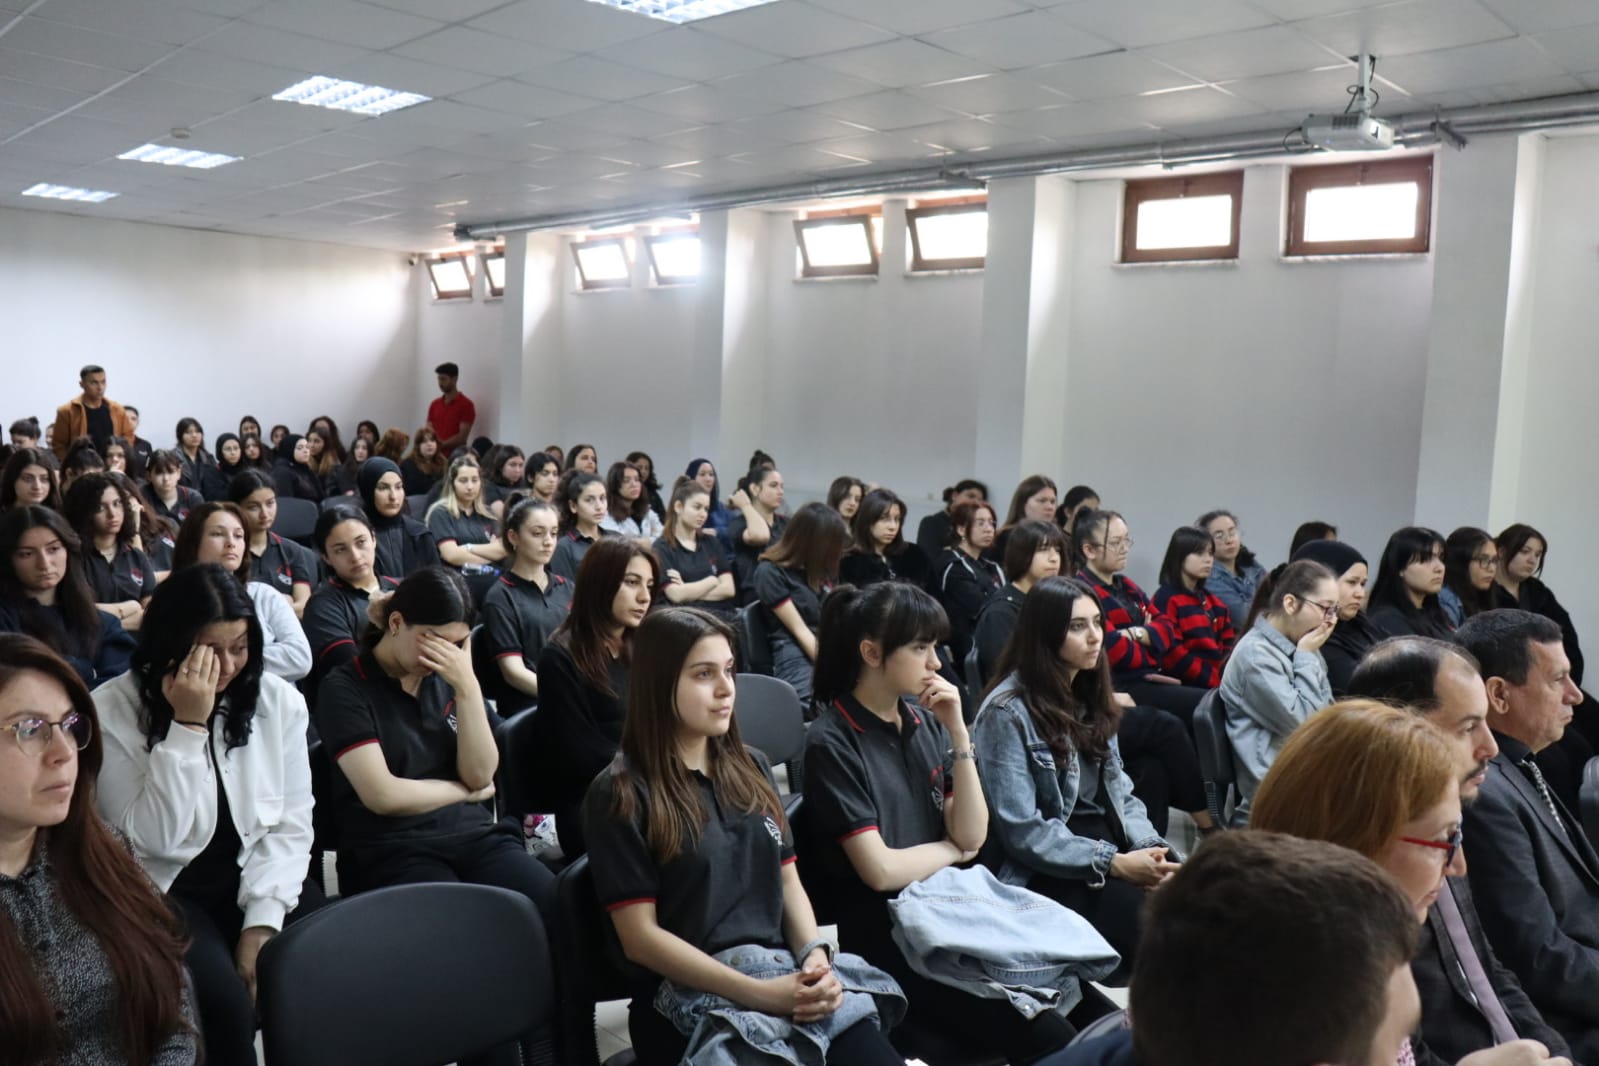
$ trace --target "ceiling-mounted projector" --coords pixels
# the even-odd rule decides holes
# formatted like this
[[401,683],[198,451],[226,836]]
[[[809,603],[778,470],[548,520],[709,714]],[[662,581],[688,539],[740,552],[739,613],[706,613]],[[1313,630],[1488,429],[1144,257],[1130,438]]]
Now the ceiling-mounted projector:
[[1358,63],[1358,83],[1350,87],[1351,98],[1343,114],[1310,115],[1298,130],[1308,146],[1327,151],[1366,151],[1390,149],[1395,145],[1396,131],[1393,124],[1370,114],[1379,98],[1371,86],[1377,58],[1366,53],[1352,58]]

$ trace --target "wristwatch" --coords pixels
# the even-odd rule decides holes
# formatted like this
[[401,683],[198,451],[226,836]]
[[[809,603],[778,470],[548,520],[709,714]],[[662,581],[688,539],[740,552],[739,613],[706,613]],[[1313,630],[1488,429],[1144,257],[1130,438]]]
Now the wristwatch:
[[971,760],[975,761],[976,757],[975,747],[960,750],[951,749],[948,754],[951,761],[967,760]]

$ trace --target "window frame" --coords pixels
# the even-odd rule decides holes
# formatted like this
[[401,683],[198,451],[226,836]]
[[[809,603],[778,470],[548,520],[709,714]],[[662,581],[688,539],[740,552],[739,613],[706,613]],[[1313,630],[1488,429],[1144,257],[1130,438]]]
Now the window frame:
[[[623,235],[591,238],[580,240],[572,240],[569,245],[577,273],[580,291],[599,291],[631,288],[633,284],[632,270],[634,265],[632,258],[628,253],[627,237]],[[578,250],[582,248],[591,248],[604,245],[615,245],[619,248],[628,267],[628,273],[626,277],[618,279],[588,279]]]
[[[881,256],[872,228],[872,219],[876,213],[868,211],[841,211],[837,212],[813,212],[806,218],[793,220],[796,243],[801,257],[801,278],[874,277],[880,274]],[[871,258],[870,263],[827,266],[815,266],[811,264],[804,235],[807,230],[853,223],[862,229]]]
[[697,241],[703,241],[697,228],[680,229],[654,234],[645,234],[644,241],[650,265],[652,282],[655,287],[669,287],[698,284],[701,276],[698,272],[693,275],[671,275],[663,273],[656,258],[655,249],[657,244],[691,238]]
[[[1406,158],[1361,161],[1343,164],[1291,167],[1288,174],[1287,221],[1284,256],[1290,258],[1387,254],[1425,254],[1430,251],[1431,223],[1434,177],[1434,156],[1430,153]],[[1353,187],[1370,184],[1397,184],[1413,181],[1418,185],[1416,233],[1409,238],[1308,242],[1304,239],[1308,194],[1315,189]]]
[[[472,300],[474,273],[471,260],[475,254],[466,250],[429,255],[424,259],[435,302],[444,302],[458,300]],[[442,289],[433,268],[451,260],[459,260],[468,278],[465,290],[450,289],[446,290]]]
[[490,298],[503,298],[505,294],[505,289],[504,285],[496,287],[493,280],[493,273],[489,267],[490,260],[498,259],[503,266],[505,259],[505,248],[502,246],[480,251],[479,256],[483,270],[483,275],[487,293]]
[[932,259],[923,256],[921,249],[917,223],[922,218],[956,214],[987,213],[987,201],[985,197],[942,202],[908,208],[905,212],[906,225],[911,243],[911,259],[910,272],[923,273],[954,270],[982,270],[986,264],[986,256]]
[[[1136,263],[1235,260],[1239,258],[1244,169],[1221,172],[1156,178],[1127,180],[1124,184],[1120,263]],[[1227,194],[1232,200],[1230,242],[1224,245],[1155,249],[1138,249],[1137,244],[1138,208],[1145,202]]]

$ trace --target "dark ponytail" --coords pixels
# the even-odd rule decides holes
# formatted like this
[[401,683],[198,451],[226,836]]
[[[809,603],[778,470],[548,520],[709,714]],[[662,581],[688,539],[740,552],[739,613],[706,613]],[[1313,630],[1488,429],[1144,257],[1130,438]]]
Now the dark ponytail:
[[465,581],[457,572],[438,565],[431,565],[418,570],[406,577],[392,595],[377,607],[383,621],[370,627],[366,635],[367,646],[375,646],[386,633],[389,619],[397,613],[407,625],[443,626],[461,622],[471,625],[474,617],[473,600]]
[[862,639],[879,641],[885,658],[901,648],[920,641],[938,643],[948,634],[948,621],[942,606],[923,589],[909,584],[890,581],[859,589],[848,584],[836,587],[823,603],[818,636],[818,650],[813,673],[813,693],[817,702],[830,702],[852,692],[858,682],[863,664],[859,650]]
[[1246,631],[1254,626],[1256,619],[1263,614],[1269,615],[1279,610],[1282,599],[1288,595],[1302,601],[1312,593],[1316,585],[1325,580],[1336,580],[1337,576],[1324,564],[1308,559],[1295,561],[1278,565],[1262,579],[1251,602],[1245,626]]

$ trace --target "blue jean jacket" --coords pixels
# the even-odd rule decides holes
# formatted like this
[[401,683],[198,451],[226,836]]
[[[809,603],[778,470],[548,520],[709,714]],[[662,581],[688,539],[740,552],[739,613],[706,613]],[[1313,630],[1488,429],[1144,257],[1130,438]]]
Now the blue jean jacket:
[[1048,1009],[1065,1016],[1082,998],[1080,979],[1098,980],[1114,971],[1121,958],[1087,919],[1056,902],[1024,888],[1002,884],[984,866],[967,869],[947,867],[905,888],[888,905],[893,923],[892,936],[913,971],[981,998],[1005,999],[1029,1020]]
[[[756,1061],[788,1063],[792,1066],[823,1066],[830,1041],[861,1021],[876,1020],[885,1032],[904,1017],[907,999],[893,978],[853,954],[839,953],[831,966],[845,993],[839,1009],[820,1021],[797,1024],[790,1019],[750,1009],[713,994],[663,980],[653,1006],[691,1041],[682,1062],[686,1066],[738,1066]],[[793,974],[799,969],[790,951],[758,946],[739,946],[717,953],[716,960],[752,978],[765,979]]]

